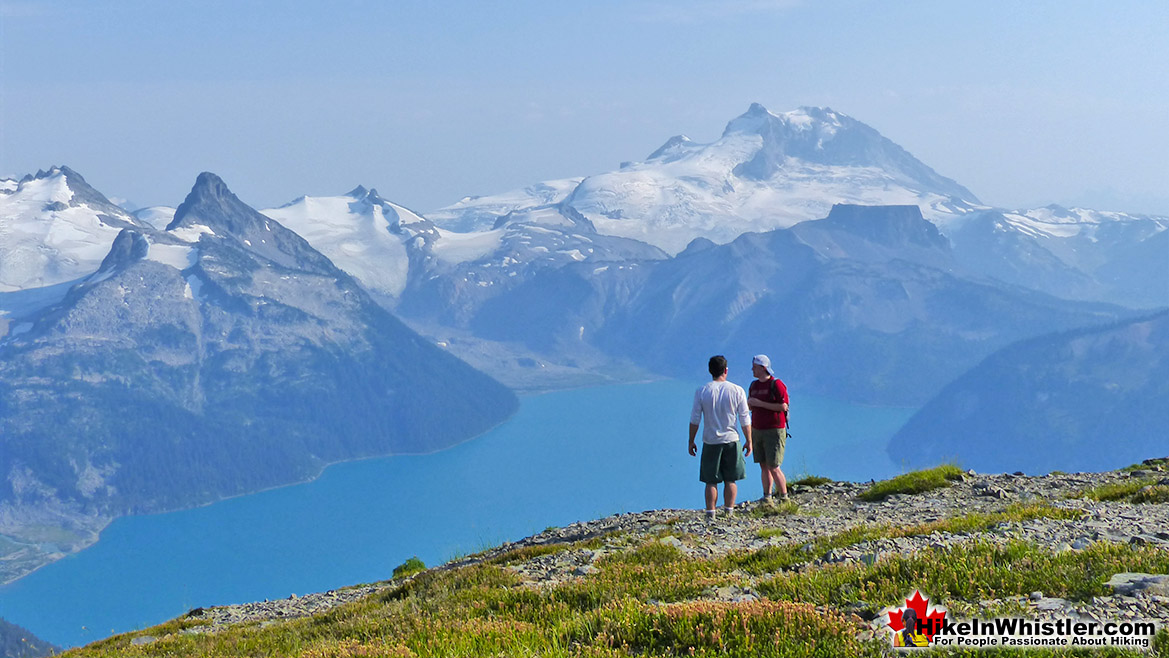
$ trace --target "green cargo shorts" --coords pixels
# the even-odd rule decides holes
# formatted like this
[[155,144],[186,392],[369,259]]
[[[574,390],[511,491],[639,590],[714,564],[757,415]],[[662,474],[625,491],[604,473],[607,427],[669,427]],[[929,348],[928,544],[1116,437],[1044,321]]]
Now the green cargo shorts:
[[700,481],[711,485],[726,482],[734,482],[745,478],[745,466],[739,441],[729,443],[719,444],[703,444],[700,460]]
[[779,467],[783,462],[786,439],[786,428],[766,429],[753,428],[752,435],[752,450],[754,457],[754,462],[772,468]]

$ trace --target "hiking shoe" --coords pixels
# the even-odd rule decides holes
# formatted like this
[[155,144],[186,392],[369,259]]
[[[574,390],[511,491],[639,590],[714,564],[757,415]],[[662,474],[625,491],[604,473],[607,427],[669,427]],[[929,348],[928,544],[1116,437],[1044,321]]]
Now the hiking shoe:
[[776,506],[775,497],[771,496],[764,496],[759,501],[762,506],[771,507]]

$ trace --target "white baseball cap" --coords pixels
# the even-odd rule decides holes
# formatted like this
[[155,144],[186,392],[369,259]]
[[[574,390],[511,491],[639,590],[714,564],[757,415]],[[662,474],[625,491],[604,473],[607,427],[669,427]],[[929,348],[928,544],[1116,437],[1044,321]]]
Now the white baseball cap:
[[774,372],[772,371],[770,359],[766,355],[760,354],[753,357],[752,365],[758,365],[763,367],[767,371],[770,376],[775,377]]

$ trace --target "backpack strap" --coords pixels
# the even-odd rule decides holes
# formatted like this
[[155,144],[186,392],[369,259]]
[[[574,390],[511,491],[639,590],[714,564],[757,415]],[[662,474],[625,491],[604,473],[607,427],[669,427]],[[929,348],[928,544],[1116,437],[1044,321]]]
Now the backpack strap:
[[[771,379],[771,393],[773,402],[783,403],[782,399],[778,394],[777,379],[773,376]],[[783,414],[785,422],[785,427],[788,431],[788,435],[790,436],[790,419],[787,412],[779,412]]]

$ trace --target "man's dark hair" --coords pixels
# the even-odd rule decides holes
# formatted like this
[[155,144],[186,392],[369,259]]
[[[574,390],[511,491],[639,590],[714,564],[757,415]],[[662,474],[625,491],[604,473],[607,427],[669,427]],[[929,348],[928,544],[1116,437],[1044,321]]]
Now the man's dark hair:
[[708,364],[708,370],[713,377],[716,378],[724,374],[727,370],[727,362],[725,357],[721,355],[717,355],[710,358]]

